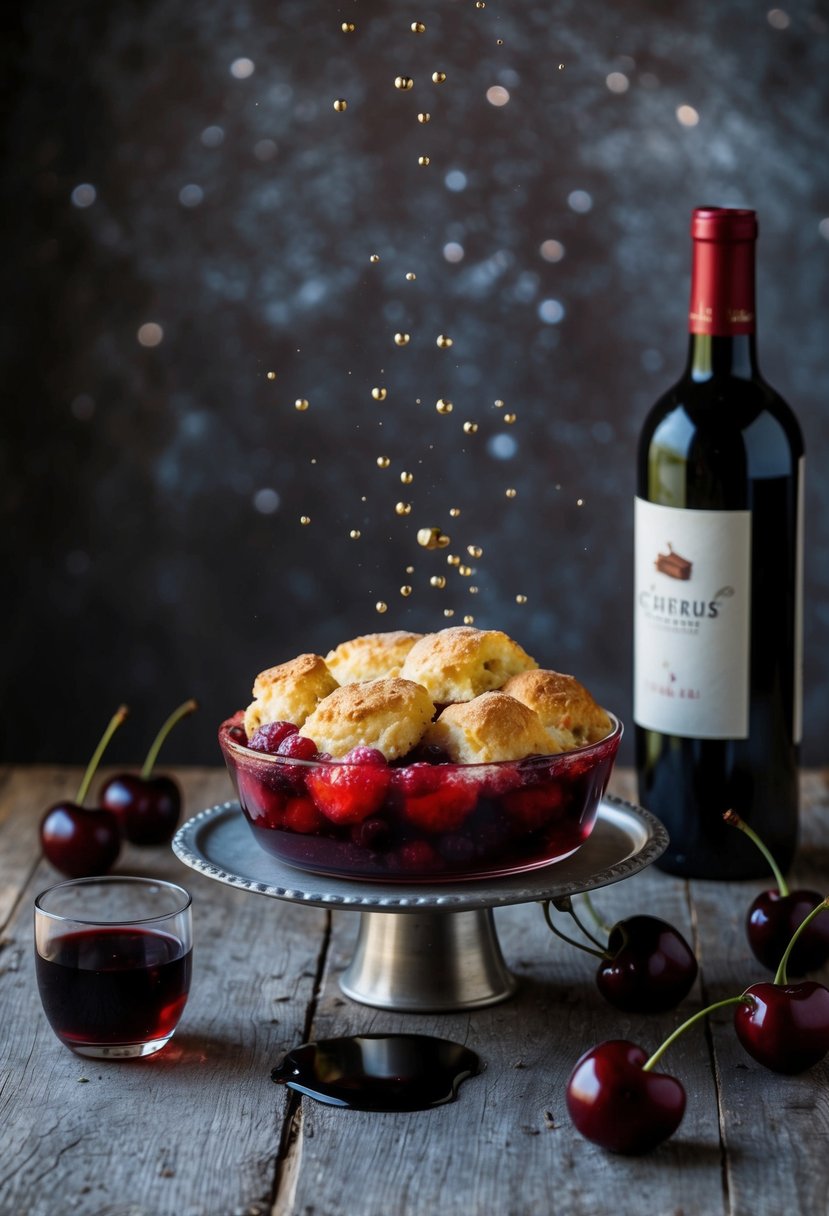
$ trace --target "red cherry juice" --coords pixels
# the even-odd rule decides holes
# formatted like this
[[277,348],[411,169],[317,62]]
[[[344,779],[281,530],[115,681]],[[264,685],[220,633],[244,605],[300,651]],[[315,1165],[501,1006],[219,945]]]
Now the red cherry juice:
[[192,950],[185,951],[180,940],[166,933],[136,928],[112,927],[69,933],[51,940],[49,960],[36,954],[37,979],[44,1010],[55,1033],[67,1046],[100,1045],[121,1045],[149,1042],[168,1037],[177,1025],[188,994],[191,974]]

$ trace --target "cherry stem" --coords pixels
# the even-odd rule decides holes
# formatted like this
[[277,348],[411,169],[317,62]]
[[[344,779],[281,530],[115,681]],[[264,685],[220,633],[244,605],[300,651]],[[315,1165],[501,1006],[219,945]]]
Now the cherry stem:
[[612,928],[603,920],[593,904],[590,896],[588,892],[583,892],[582,896],[588,911],[598,928],[602,930],[605,934],[609,936]]
[[744,993],[739,996],[727,998],[712,1004],[696,1012],[676,1029],[672,1033],[643,1065],[643,1071],[649,1071],[655,1066],[669,1046],[690,1027],[695,1023],[716,1010],[738,1004],[748,1005],[753,1004],[752,998]]
[[112,737],[128,715],[129,711],[127,706],[121,705],[111,719],[87,767],[78,790],[75,801],[78,805],[82,805],[88,793],[92,781],[101,759]]
[[158,756],[160,750],[168,734],[178,721],[192,713],[199,707],[195,699],[190,699],[181,705],[166,719],[154,740],[148,752],[140,774],[141,778],[145,780],[149,778]]
[[807,914],[794,933],[781,959],[773,983],[777,985],[788,984],[787,967],[789,958],[801,934],[811,922],[822,911],[829,908],[829,897],[827,897]]
[[569,944],[600,959],[604,960],[609,956],[603,951],[595,950],[576,940],[571,938],[556,927],[553,922],[550,913],[550,900],[545,900],[542,904],[543,913],[547,924],[549,928],[555,935]]
[[553,901],[554,905],[558,910],[569,914],[585,937],[601,950],[603,959],[608,957],[605,944],[599,941],[587,928],[582,922],[574,909],[571,898],[567,896],[557,898]]
[[739,829],[754,843],[767,861],[773,873],[780,896],[786,898],[789,894],[789,889],[785,879],[775,859],[766,845],[753,829],[747,824],[743,820],[732,808],[723,813],[723,818],[725,822]]

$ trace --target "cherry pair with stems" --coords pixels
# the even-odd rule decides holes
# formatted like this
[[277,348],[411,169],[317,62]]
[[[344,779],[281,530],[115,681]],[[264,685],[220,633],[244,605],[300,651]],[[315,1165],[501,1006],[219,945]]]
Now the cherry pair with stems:
[[110,778],[100,790],[98,807],[92,808],[83,806],[101,759],[112,737],[128,715],[128,708],[122,705],[112,717],[85,772],[74,801],[63,801],[50,808],[41,819],[40,838],[44,856],[62,873],[72,878],[104,873],[113,865],[120,851],[122,838],[138,845],[162,844],[171,838],[180,818],[182,800],[179,785],[169,776],[153,776],[153,770],[160,748],[174,725],[197,708],[197,702],[191,699],[179,706],[162,725],[148,753],[140,774],[122,773]]
[[685,1111],[686,1093],[679,1079],[653,1070],[665,1051],[685,1031],[708,1014],[722,1008],[734,1007],[734,1031],[745,1050],[764,1067],[783,1074],[796,1074],[818,1063],[829,1050],[829,989],[814,981],[788,982],[787,965],[801,937],[829,905],[829,897],[810,910],[790,940],[781,959],[773,981],[752,984],[739,995],[719,1001],[691,1016],[650,1056],[638,1045],[626,1040],[609,1040],[593,1048],[580,1057],[567,1083],[566,1100],[571,1120],[582,1135],[606,1149],[625,1154],[641,1154],[654,1148],[677,1130]]

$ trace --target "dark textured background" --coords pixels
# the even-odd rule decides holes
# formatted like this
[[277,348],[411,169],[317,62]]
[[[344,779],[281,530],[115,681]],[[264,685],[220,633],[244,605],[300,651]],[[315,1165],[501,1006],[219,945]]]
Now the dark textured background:
[[[759,307],[763,369],[799,412],[811,461],[808,488],[806,760],[827,760],[827,438],[827,281],[829,277],[829,23],[825,6],[799,2],[779,11],[755,2],[523,0],[320,3],[315,0],[69,0],[20,4],[2,52],[12,99],[7,121],[3,453],[4,608],[2,758],[82,761],[120,699],[134,710],[111,754],[138,760],[163,716],[190,694],[204,705],[169,744],[168,760],[216,761],[215,723],[247,700],[252,676],[262,667],[376,628],[437,628],[473,613],[477,624],[507,628],[542,662],[578,673],[604,702],[629,720],[632,496],[635,436],[650,403],[679,373],[685,356],[690,209],[699,203],[756,206],[761,220]],[[485,548],[467,579],[413,539],[423,525],[440,525],[453,537],[449,553]],[[146,347],[137,336],[147,323],[162,327],[162,341]],[[557,262],[541,255],[545,240],[564,246]],[[416,78],[408,94],[392,86],[399,72]],[[507,105],[487,101],[492,85],[508,90]],[[437,396],[455,402],[451,416],[435,413]],[[436,348],[439,332],[455,339],[451,351]],[[446,589],[431,588],[430,575],[446,572]],[[396,330],[412,334],[407,348],[394,346]],[[395,515],[397,500],[412,502],[411,516]],[[372,386],[387,386],[387,401],[372,401]]]

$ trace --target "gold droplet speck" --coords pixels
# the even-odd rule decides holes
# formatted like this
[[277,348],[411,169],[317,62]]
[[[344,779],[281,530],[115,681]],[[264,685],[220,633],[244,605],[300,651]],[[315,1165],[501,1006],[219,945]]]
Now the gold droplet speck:
[[377,601],[375,605],[375,609],[377,613],[382,614],[387,611],[387,604],[383,601]]
[[394,342],[399,346],[406,346],[410,341],[410,334],[399,332],[394,334]]
[[476,0],[476,9],[483,9],[487,6],[485,0]]
[[411,31],[417,34],[422,34],[426,32],[426,25],[422,22],[416,21],[411,23],[410,27]]
[[432,73],[432,81],[437,84],[445,83],[446,77],[446,73],[442,71],[438,70]]
[[421,124],[428,124],[431,120],[431,114],[428,112],[419,112],[417,116],[418,120]]
[[387,395],[387,389],[384,387],[378,386],[371,389],[371,394],[374,399],[378,401],[382,401],[386,399]]
[[470,555],[472,557],[477,559],[483,556],[483,551],[482,547],[475,545],[467,545],[467,551]]
[[472,625],[474,622],[474,617],[468,614],[463,617],[463,621],[465,625]]
[[310,516],[305,515],[300,516],[300,521],[301,525],[306,526],[311,522]]
[[406,471],[402,471],[400,474],[400,480],[402,484],[408,485],[412,483],[414,479],[414,475],[410,472]]
[[430,163],[430,156],[423,155],[418,158],[418,164],[422,166],[428,166]]
[[436,343],[439,348],[446,349],[452,347],[453,343],[453,339],[446,335],[441,334],[436,338]]
[[517,496],[517,490],[514,488],[507,488],[505,492],[505,497],[512,499]]
[[444,617],[449,618],[454,617],[454,609],[448,608],[444,608],[443,613]]
[[450,537],[444,533],[437,527],[429,527],[419,529],[416,535],[417,543],[422,547],[431,550],[447,547],[450,542]]
[[416,274],[413,272],[408,272],[405,276],[406,280],[411,282],[416,280]]
[[473,434],[477,433],[478,429],[478,424],[474,422],[470,421],[463,422],[463,429],[466,434]]
[[435,588],[442,589],[446,586],[446,580],[445,576],[439,575],[433,575],[430,579],[430,585]]
[[333,108],[338,112],[344,112],[347,108],[347,100],[343,98],[337,98],[333,104]]
[[458,565],[458,573],[463,577],[471,577],[473,571],[471,566],[465,565]]
[[404,585],[400,587],[400,592],[401,596],[406,597],[410,596],[412,592],[412,587],[409,585]]
[[527,600],[527,596],[522,594],[517,594],[515,597],[515,602],[521,605],[526,604]]
[[412,510],[412,506],[411,503],[400,501],[395,504],[395,511],[397,515],[406,516],[410,514]]
[[479,590],[478,585],[471,585],[467,588],[470,594],[478,594]]
[[355,23],[351,22],[343,22],[341,25],[342,32],[347,33],[353,33],[356,28]]
[[369,259],[370,263],[375,264],[380,262],[380,255],[376,253],[371,254]]
[[267,374],[267,379],[270,381],[276,380],[277,376],[276,372],[270,370]]
[[356,540],[361,538],[361,532],[357,529],[352,529],[349,534],[350,538]]
[[398,90],[407,91],[412,89],[413,85],[413,78],[406,76],[397,76],[395,79],[395,86]]
[[497,39],[496,42],[497,45],[500,46],[504,45],[504,40],[502,39]]
[[306,411],[309,407],[309,400],[302,398],[298,398],[295,402],[295,409],[300,412]]
[[439,398],[436,403],[436,409],[439,414],[445,415],[451,413],[453,409],[453,403],[447,399]]
[[451,566],[456,567],[460,565],[461,560],[459,556],[450,553],[447,557],[447,563]]
[[388,468],[390,464],[390,458],[383,456],[379,456],[376,460],[377,467],[383,469]]
[[510,425],[514,424],[517,419],[517,414],[513,412],[509,412],[504,415],[503,420],[505,424]]
[[460,516],[461,512],[460,508],[452,507],[449,511],[450,516],[455,517]]

